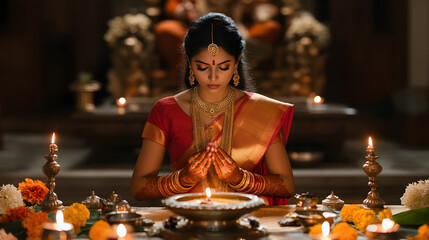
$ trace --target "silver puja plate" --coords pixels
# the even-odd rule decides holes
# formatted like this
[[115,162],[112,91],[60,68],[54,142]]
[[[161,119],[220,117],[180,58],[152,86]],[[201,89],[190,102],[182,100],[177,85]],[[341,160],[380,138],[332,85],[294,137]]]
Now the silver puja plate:
[[251,239],[257,239],[267,235],[266,230],[261,226],[256,218],[250,217],[245,220],[246,224],[241,224],[239,218],[246,214],[250,213],[265,205],[264,201],[255,195],[239,193],[213,193],[211,197],[211,201],[207,201],[206,195],[202,193],[197,193],[193,194],[182,194],[173,196],[162,201],[166,208],[182,217],[176,218],[172,218],[165,220],[161,232],[161,236],[167,239],[225,239],[223,240],[240,238]]

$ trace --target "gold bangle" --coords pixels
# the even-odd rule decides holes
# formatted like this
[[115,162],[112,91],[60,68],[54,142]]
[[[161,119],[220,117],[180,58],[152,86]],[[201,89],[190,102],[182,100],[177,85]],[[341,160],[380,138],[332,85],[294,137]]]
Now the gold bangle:
[[173,195],[169,195],[165,188],[163,187],[167,185],[163,183],[163,180],[167,178],[169,176],[167,175],[163,176],[161,176],[158,180],[158,189],[162,196],[163,195],[165,197],[169,197]]
[[182,193],[187,192],[194,186],[192,185],[188,186],[184,186],[180,183],[179,176],[179,175],[182,170],[181,168],[178,172],[177,170],[173,175],[173,179],[172,184],[173,185],[176,187],[177,191],[177,193]]
[[251,187],[252,186],[254,185],[254,177],[252,173],[248,172],[247,173],[246,179],[247,178],[244,185],[240,188],[236,188],[237,191],[242,192],[247,192]]
[[236,185],[231,184],[231,183],[229,184],[232,188],[237,189],[238,189],[242,188],[246,181],[248,176],[248,171],[244,170],[240,168],[243,173],[243,176],[240,182]]

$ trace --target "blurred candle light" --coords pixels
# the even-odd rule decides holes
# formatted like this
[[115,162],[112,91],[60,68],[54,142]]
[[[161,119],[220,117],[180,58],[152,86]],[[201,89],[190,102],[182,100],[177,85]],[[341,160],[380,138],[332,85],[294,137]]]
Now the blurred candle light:
[[127,102],[125,98],[124,97],[120,97],[122,98],[117,99],[116,104],[117,102],[117,106],[122,107],[124,107],[125,106]]
[[121,115],[125,114],[125,107],[127,103],[127,101],[124,97],[120,97],[122,98],[117,99],[116,103],[119,108],[118,109],[118,113]]
[[53,144],[55,144],[55,133],[54,131],[52,135],[51,142]]
[[124,240],[126,235],[127,235],[127,231],[125,225],[123,224],[119,224],[117,228],[117,230],[118,240]]
[[315,96],[313,99],[313,103],[316,104],[323,104],[324,103],[324,99],[323,98],[319,96]]
[[329,236],[330,230],[330,226],[329,222],[325,221],[324,221],[322,225],[322,238],[320,239],[326,240],[330,239]]

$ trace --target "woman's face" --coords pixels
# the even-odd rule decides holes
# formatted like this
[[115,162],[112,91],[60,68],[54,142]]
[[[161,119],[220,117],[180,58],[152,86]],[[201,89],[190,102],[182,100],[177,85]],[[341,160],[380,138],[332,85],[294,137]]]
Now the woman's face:
[[220,47],[218,54],[214,57],[209,53],[207,49],[203,49],[191,59],[191,66],[199,85],[200,90],[209,93],[222,93],[226,90],[229,83],[233,75],[235,69],[238,63],[233,56],[229,54]]

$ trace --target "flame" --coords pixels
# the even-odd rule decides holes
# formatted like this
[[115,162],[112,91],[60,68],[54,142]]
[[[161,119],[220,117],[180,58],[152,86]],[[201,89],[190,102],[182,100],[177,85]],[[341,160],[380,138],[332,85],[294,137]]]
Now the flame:
[[51,142],[53,145],[55,142],[55,131],[52,135]]
[[119,98],[117,101],[117,105],[120,106],[124,106],[126,103],[127,102],[125,98],[123,97]]
[[368,142],[369,146],[371,146],[372,148],[373,144],[372,139],[370,136]]
[[330,225],[328,221],[324,221],[322,225],[322,235],[326,237],[329,235],[330,231]]
[[394,221],[391,220],[387,218],[385,218],[384,220],[383,218],[382,224],[382,228],[386,231],[391,229],[394,225],[395,224]]
[[124,236],[128,233],[127,232],[126,228],[124,224],[119,224],[116,231],[117,231],[117,235],[121,238],[126,237]]
[[56,214],[56,222],[58,225],[59,226],[63,225],[64,223],[64,216],[62,211],[60,210],[58,210]]
[[319,96],[315,96],[313,100],[314,102],[314,103],[318,104],[322,102],[322,98]]
[[206,194],[209,201],[210,201],[210,198],[212,194],[210,188],[207,187],[205,191],[206,191]]

